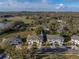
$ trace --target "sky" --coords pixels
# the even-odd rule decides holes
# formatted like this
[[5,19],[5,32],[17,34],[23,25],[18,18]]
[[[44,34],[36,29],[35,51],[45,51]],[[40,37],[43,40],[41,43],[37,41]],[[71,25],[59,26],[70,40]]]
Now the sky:
[[0,11],[79,11],[79,0],[0,0]]

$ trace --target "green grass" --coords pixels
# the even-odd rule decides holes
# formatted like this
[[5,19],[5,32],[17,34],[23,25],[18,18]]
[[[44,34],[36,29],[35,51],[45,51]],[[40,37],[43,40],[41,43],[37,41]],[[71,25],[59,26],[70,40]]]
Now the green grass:
[[67,56],[69,55],[65,56],[67,59],[79,59],[79,56],[71,55]]
[[35,20],[31,19],[27,19],[24,17],[12,17],[10,18],[6,18],[9,20],[14,21],[18,21],[16,20],[21,21],[23,21],[25,23],[30,23]]
[[37,59],[79,59],[79,56],[73,55],[60,55],[54,54],[51,54],[47,55],[37,55]]

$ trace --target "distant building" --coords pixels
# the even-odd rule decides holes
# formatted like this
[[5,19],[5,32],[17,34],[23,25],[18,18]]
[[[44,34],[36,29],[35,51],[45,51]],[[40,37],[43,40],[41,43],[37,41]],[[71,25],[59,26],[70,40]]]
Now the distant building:
[[57,29],[58,34],[59,33],[62,33],[64,30],[64,25],[60,24]]
[[60,33],[62,33],[64,30],[65,25],[66,27],[66,22],[61,20],[57,20],[57,21],[59,24],[57,28],[57,32]]

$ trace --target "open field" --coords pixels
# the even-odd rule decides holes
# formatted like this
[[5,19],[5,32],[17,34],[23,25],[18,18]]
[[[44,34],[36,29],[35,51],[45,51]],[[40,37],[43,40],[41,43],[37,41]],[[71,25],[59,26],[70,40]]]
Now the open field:
[[[32,19],[25,19],[25,16],[21,17],[17,17],[19,16],[15,17],[7,18],[6,19],[8,19],[10,21],[22,21],[26,23],[30,23],[34,20]],[[6,18],[3,18],[1,18],[0,21],[2,21],[2,20]]]
[[36,59],[79,59],[79,56],[72,54],[63,54],[61,55],[62,54],[57,55],[59,54],[53,54],[45,55],[47,54],[43,55],[39,54],[41,55],[37,56],[38,58]]
[[64,56],[68,59],[79,59],[79,56],[72,55],[70,56]]

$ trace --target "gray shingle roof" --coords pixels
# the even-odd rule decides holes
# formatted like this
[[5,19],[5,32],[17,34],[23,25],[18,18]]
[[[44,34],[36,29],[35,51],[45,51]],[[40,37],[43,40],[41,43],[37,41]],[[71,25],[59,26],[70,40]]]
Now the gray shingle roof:
[[[58,35],[47,35],[47,39],[50,40],[64,40],[64,38],[62,36]],[[31,40],[38,40],[42,41],[43,39],[43,37],[41,35],[37,36],[35,35],[31,35],[33,36],[28,36],[28,38],[26,39]]]
[[30,40],[40,40],[41,41],[42,40],[42,36],[38,35],[40,36],[34,35],[30,35],[32,36],[28,36],[27,39]]
[[13,37],[9,38],[8,39],[8,43],[12,44],[16,44],[16,45],[22,42],[20,37],[16,36]]
[[75,35],[74,35],[70,37],[72,38],[70,39],[79,40],[79,36]]
[[64,40],[64,38],[62,36],[58,35],[47,35],[48,40]]
[[2,29],[13,26],[12,22],[8,22],[4,23],[0,23],[0,29]]
[[37,40],[38,38],[38,36],[34,35],[30,36],[27,37],[28,41],[29,39],[32,40]]

